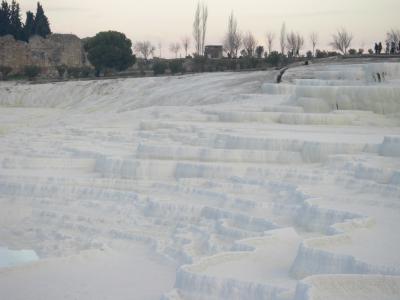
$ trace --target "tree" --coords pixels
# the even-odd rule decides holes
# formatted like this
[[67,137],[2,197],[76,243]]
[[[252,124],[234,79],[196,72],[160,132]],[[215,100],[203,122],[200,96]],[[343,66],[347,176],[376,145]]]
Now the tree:
[[193,26],[193,37],[195,42],[196,54],[198,55],[202,55],[204,54],[205,42],[207,26],[208,14],[208,10],[207,6],[199,1],[197,5]]
[[14,0],[13,0],[11,4],[11,6],[9,18],[9,33],[14,36],[15,40],[19,40],[23,39],[22,22],[21,23],[20,9],[19,4]]
[[34,29],[35,27],[35,34],[45,37],[52,33],[51,32],[51,31],[48,19],[44,12],[43,8],[39,2],[37,4],[37,8],[35,20],[35,24]]
[[201,16],[200,7],[200,2],[198,2],[195,14],[195,16],[193,24],[193,36],[195,44],[196,52],[197,55],[200,55],[201,47],[201,35],[200,20]]
[[257,46],[255,51],[257,55],[257,58],[262,58],[262,56],[264,52],[264,47],[262,46]]
[[332,35],[333,41],[332,40],[331,45],[335,50],[339,50],[341,52],[345,55],[347,52],[347,50],[350,46],[354,36],[345,29],[343,28],[337,31],[337,34]]
[[3,0],[1,4],[0,13],[0,36],[3,36],[9,34],[13,35],[15,39],[20,40],[29,41],[29,37],[35,34],[39,35],[43,37],[47,37],[51,32],[49,23],[48,19],[45,14],[43,8],[38,1],[37,6],[36,17],[32,12],[28,11],[26,15],[25,25],[22,24],[21,17],[20,7],[16,0],[12,0],[11,5],[8,4],[6,0]]
[[10,34],[10,17],[11,13],[10,8],[8,4],[5,0],[3,0],[1,4],[0,13],[0,36],[4,36],[8,34]]
[[390,29],[386,34],[386,42],[391,43],[393,42],[397,46],[400,40],[400,30],[396,29]]
[[174,53],[175,54],[175,58],[177,58],[178,54],[179,50],[180,52],[181,47],[179,43],[171,43],[170,46],[170,51]]
[[243,45],[246,51],[248,56],[252,57],[254,55],[255,49],[257,43],[255,38],[253,34],[249,31],[250,32],[247,32],[243,38]]
[[184,36],[182,39],[182,44],[183,48],[185,51],[185,57],[189,56],[188,55],[188,50],[190,46],[190,38],[188,36]]
[[281,56],[282,58],[283,54],[281,54],[276,51],[271,51],[273,52],[269,53],[268,57],[266,58],[266,62],[271,65],[276,67],[280,64],[281,60]]
[[314,32],[313,31],[310,35],[310,40],[313,48],[312,53],[314,57],[315,55],[315,49],[318,42],[319,36],[318,38],[318,33]]
[[202,19],[202,39],[201,52],[204,56],[205,47],[205,43],[207,27],[208,13],[208,8],[207,6],[203,4],[202,9],[202,16],[201,21]]
[[162,43],[160,40],[158,43],[159,54],[159,58],[163,57],[162,56]]
[[237,26],[237,21],[234,16],[233,12],[232,12],[229,18],[228,25],[228,30],[225,37],[224,42],[223,41],[225,51],[232,57],[237,57],[238,51],[242,43],[242,37],[240,32],[238,31]]
[[24,39],[25,41],[29,41],[29,38],[34,34],[35,28],[35,19],[34,14],[30,11],[29,10],[26,14],[26,18],[24,27],[23,28],[23,33]]
[[297,39],[296,34],[292,31],[291,33],[287,34],[286,41],[286,47],[288,52],[288,56],[294,56],[296,55],[297,47]]
[[294,56],[299,56],[299,53],[304,44],[304,38],[298,33],[294,33],[293,31],[287,35],[286,43],[287,49],[293,57]]
[[269,55],[272,51],[273,42],[275,38],[275,34],[271,32],[267,32],[266,35],[267,45],[268,49],[268,53]]
[[296,55],[299,56],[300,54],[300,50],[303,48],[304,44],[304,40],[303,36],[301,36],[298,32],[297,34],[297,44]]
[[132,53],[132,42],[122,33],[114,31],[99,32],[95,37],[89,39],[85,45],[85,49],[88,53],[88,58],[91,63],[96,69],[97,76],[102,71],[106,69],[114,69],[120,71],[124,70],[133,65],[137,59]]
[[286,25],[287,24],[283,23],[281,28],[280,41],[281,54],[285,54],[284,51],[285,53],[286,43]]
[[151,43],[150,41],[143,41],[141,42],[137,42],[134,47],[136,52],[142,55],[146,62],[149,56],[154,54],[155,48]]

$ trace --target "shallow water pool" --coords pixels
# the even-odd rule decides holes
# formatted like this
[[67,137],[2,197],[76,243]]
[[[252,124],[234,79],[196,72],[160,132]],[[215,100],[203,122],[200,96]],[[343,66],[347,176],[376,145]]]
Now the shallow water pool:
[[0,247],[0,268],[17,266],[20,265],[27,263],[32,262],[39,260],[38,256],[34,250],[11,250],[7,248],[3,247]]

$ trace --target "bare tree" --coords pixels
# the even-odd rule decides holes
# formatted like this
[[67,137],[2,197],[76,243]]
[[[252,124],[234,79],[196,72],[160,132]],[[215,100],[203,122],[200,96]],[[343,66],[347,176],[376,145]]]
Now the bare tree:
[[242,43],[242,37],[240,32],[238,31],[237,26],[237,21],[234,16],[233,12],[232,12],[229,18],[228,25],[228,32],[227,32],[223,42],[225,51],[231,55],[232,56],[237,57],[238,51]]
[[287,24],[283,23],[281,29],[280,38],[280,42],[281,54],[284,54],[286,46],[286,25]]
[[200,2],[198,2],[195,14],[193,25],[193,36],[195,44],[196,52],[197,55],[199,55],[201,50],[201,30],[200,26],[201,20]]
[[137,42],[134,47],[135,51],[143,56],[144,59],[147,60],[149,56],[154,54],[155,48],[151,43],[150,41],[140,41],[142,42]]
[[296,34],[297,42],[296,55],[298,56],[300,55],[300,51],[303,47],[304,45],[304,40],[303,36],[302,36],[298,33]]
[[312,52],[313,50],[313,56],[315,56],[315,49],[319,39],[318,33],[314,32],[313,31],[310,35],[310,40],[313,48]]
[[394,42],[397,46],[400,40],[400,30],[398,29],[390,29],[386,34],[386,42],[390,43]]
[[269,55],[272,51],[273,42],[275,38],[275,34],[271,32],[267,32],[266,34],[266,38],[268,50]]
[[170,46],[170,48],[169,48],[171,52],[173,52],[175,54],[175,58],[179,57],[178,56],[178,52],[180,51],[181,47],[180,43],[171,43]]
[[294,33],[293,31],[287,35],[286,40],[286,46],[288,51],[294,56],[299,56],[299,53],[304,44],[304,38],[298,33]]
[[187,36],[185,36],[181,39],[183,48],[185,51],[185,57],[189,56],[188,55],[188,50],[190,46],[190,38]]
[[248,56],[254,56],[255,49],[257,44],[257,42],[253,34],[250,31],[246,33],[243,38],[243,45],[246,51]]
[[296,36],[294,32],[290,32],[292,33],[287,34],[286,41],[286,46],[288,53],[288,55],[293,55],[295,54],[297,41]]
[[344,54],[344,56],[347,52],[347,50],[350,46],[354,36],[345,29],[343,28],[337,31],[337,34],[332,35],[333,41],[332,40],[331,45],[334,49],[338,50]]
[[158,43],[159,55],[159,57],[162,58],[162,43],[160,40]]
[[208,8],[203,2],[202,9],[202,14],[201,18],[202,24],[202,38],[201,51],[202,55],[204,55],[205,49],[205,43],[207,28],[208,12]]
[[208,14],[208,10],[207,6],[199,1],[196,9],[195,16],[193,24],[193,37],[195,42],[196,54],[201,55],[204,53],[205,42],[207,26]]

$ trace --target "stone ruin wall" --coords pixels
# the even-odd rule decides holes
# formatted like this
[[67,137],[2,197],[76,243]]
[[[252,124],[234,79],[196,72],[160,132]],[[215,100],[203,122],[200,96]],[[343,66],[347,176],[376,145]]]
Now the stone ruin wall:
[[0,65],[4,66],[8,66],[13,69],[12,73],[18,73],[22,71],[25,66],[32,65],[36,65],[48,70],[54,69],[55,66],[66,64],[69,67],[81,67],[90,65],[87,60],[82,41],[77,36],[70,34],[53,34],[46,38],[43,38],[39,36],[34,36],[30,38],[29,43],[21,41],[16,41],[11,35],[0,37]]

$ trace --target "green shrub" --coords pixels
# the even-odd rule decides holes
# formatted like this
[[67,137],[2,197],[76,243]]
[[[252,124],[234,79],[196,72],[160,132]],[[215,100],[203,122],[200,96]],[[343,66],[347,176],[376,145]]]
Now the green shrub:
[[82,78],[86,78],[92,75],[93,73],[94,75],[94,70],[91,68],[86,66],[84,67],[83,68],[82,66],[80,75]]
[[266,62],[271,65],[275,67],[277,67],[281,64],[282,58],[282,54],[281,54],[276,51],[272,51],[268,56],[266,59]]
[[[137,61],[137,65],[139,72],[141,76],[145,76],[146,74],[145,70],[148,68],[145,60],[143,59],[138,59]],[[157,61],[159,60],[154,60]]]
[[204,72],[206,68],[207,58],[208,57],[203,56],[195,55],[193,59],[193,71],[196,72]]
[[86,66],[84,67],[68,67],[67,69],[68,77],[73,78],[86,78],[88,77],[92,74],[94,74],[94,70],[91,68]]
[[316,51],[316,57],[319,58],[323,58],[328,56],[326,51],[322,51],[318,49]]
[[257,67],[258,62],[256,58],[252,57],[242,57],[239,61],[240,69],[252,69]]
[[208,64],[204,67],[204,71],[209,72],[213,72],[217,71],[217,69],[215,65],[211,63],[212,64]]
[[56,66],[56,68],[60,78],[63,78],[65,74],[65,73],[67,70],[67,66],[63,64],[63,65]]
[[154,75],[160,75],[165,74],[165,72],[168,66],[164,61],[158,60],[153,63],[152,69],[154,73]]
[[237,68],[237,60],[235,59],[230,59],[229,61],[228,59],[227,66],[229,70],[236,70]]
[[247,56],[239,59],[240,70],[241,69],[252,69],[257,68],[258,64],[259,64],[259,60],[257,58],[249,56]]
[[231,60],[224,59],[220,59],[216,61],[216,71],[222,71],[229,70],[230,68]]
[[336,56],[341,55],[338,52],[334,51],[328,51],[328,52],[324,50],[325,51],[322,51],[318,49],[317,48],[315,56],[318,58],[323,58]]
[[357,53],[356,49],[349,49],[348,53],[351,55],[356,55]]
[[250,57],[249,60],[249,64],[250,68],[257,68],[259,64],[259,60],[258,59],[254,57]]
[[182,73],[184,68],[183,69],[183,64],[182,60],[176,59],[174,60],[169,61],[169,68],[172,74]]
[[35,79],[41,72],[41,68],[38,66],[33,65],[29,66],[26,66],[24,69],[24,75],[28,77],[29,80]]
[[0,66],[0,72],[2,75],[2,79],[5,80],[6,80],[9,74],[11,73],[12,69],[11,67],[7,66]]
[[68,77],[73,78],[79,78],[81,73],[81,69],[78,67],[68,67],[67,69]]
[[341,54],[335,51],[328,51],[327,54],[328,58],[329,57],[339,56]]

